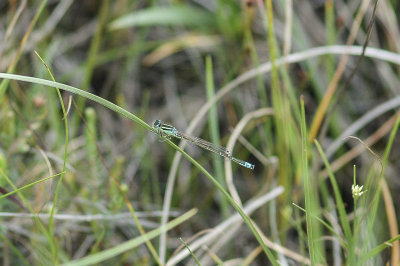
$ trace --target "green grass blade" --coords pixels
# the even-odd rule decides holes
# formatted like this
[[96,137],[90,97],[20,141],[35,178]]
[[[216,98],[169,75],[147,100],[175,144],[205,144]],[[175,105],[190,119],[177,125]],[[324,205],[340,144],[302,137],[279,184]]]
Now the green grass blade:
[[301,126],[302,148],[302,165],[301,170],[302,174],[302,178],[304,186],[306,219],[307,233],[309,252],[311,263],[313,265],[315,265],[317,258],[315,243],[313,221],[312,219],[314,215],[312,201],[314,198],[312,191],[312,183],[310,179],[308,167],[308,144],[306,127],[305,114],[304,101],[301,97],[301,109],[302,121]]
[[318,150],[328,172],[330,181],[333,189],[336,203],[339,214],[339,218],[341,222],[345,237],[347,242],[347,246],[349,254],[349,258],[351,259],[354,254],[353,251],[354,253],[352,242],[352,234],[350,225],[346,212],[342,198],[340,192],[339,187],[336,181],[335,177],[327,159],[320,145],[317,140],[313,140]]
[[38,78],[30,77],[19,75],[3,73],[0,73],[0,78],[16,80],[33,83],[41,84],[47,86],[61,89],[81,96],[91,100],[100,104],[128,118],[132,120],[142,126],[146,129],[153,131],[152,127],[136,116],[115,104],[112,103],[100,97],[85,91],[78,89],[74,87],[57,82],[52,81]]
[[[60,173],[44,178],[36,181],[24,186],[14,190],[10,192],[0,196],[0,199],[7,197],[11,195],[19,192],[23,190],[31,187],[37,184],[53,178],[62,175],[66,173],[64,172],[60,172]],[[0,171],[0,174],[2,174],[2,171]]]
[[[218,126],[218,119],[217,108],[214,104],[210,109],[209,116],[209,120],[210,134],[212,143],[217,145],[221,145],[220,140],[220,136]],[[208,100],[212,99],[215,95],[212,60],[210,56],[207,56],[206,61],[206,92]],[[224,175],[224,171],[222,162],[217,154],[212,153],[213,163],[216,177],[218,182],[221,184],[225,184]],[[225,198],[221,194],[217,194],[218,199],[217,200],[220,206],[222,213],[225,218],[229,216],[229,207],[227,202]],[[227,186],[223,185],[224,189]]]
[[390,152],[392,149],[393,145],[398,129],[400,125],[400,115],[399,115],[396,120],[395,124],[390,134],[388,143],[387,144],[383,158],[382,163],[382,168],[383,168],[382,172],[382,176],[384,176],[387,162],[389,158]]
[[[341,236],[336,232],[334,228],[327,223],[322,219],[319,217],[315,215],[314,214],[312,218],[313,218],[320,222],[321,224],[325,226],[325,228],[337,236],[339,240],[343,240],[339,237]],[[294,203],[292,203],[294,206],[305,213],[306,213],[306,210],[298,205]],[[343,241],[342,242],[343,244]]]
[[365,265],[366,262],[370,259],[374,257],[384,250],[386,248],[391,247],[391,244],[396,241],[400,239],[400,235],[397,235],[397,236],[387,241],[386,241],[368,252],[361,257],[361,261],[359,265]]
[[193,252],[185,241],[180,237],[179,240],[180,238],[180,240],[188,251],[189,251],[192,257],[195,261],[198,266],[201,266],[200,262],[196,255]]

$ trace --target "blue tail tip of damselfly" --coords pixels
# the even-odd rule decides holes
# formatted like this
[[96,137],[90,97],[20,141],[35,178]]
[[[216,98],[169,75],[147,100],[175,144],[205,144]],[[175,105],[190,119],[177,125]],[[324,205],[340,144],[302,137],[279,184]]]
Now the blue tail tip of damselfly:
[[249,169],[254,170],[255,165],[251,164],[252,163],[245,162],[244,166]]

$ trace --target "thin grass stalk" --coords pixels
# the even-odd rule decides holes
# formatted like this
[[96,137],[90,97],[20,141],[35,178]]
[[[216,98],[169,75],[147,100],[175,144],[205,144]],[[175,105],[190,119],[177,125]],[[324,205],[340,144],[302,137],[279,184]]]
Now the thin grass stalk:
[[301,168],[304,191],[305,203],[306,219],[307,235],[310,260],[311,260],[311,265],[315,265],[317,261],[317,257],[315,244],[314,230],[312,218],[314,216],[312,200],[314,199],[312,189],[312,183],[309,175],[308,164],[308,148],[309,144],[307,140],[307,135],[305,118],[305,114],[304,101],[301,97],[301,109],[302,121],[301,125],[302,147],[302,166]]
[[[279,78],[278,67],[276,63],[277,51],[274,29],[272,0],[266,0],[266,7],[268,31],[267,30],[271,62],[271,78],[272,104],[275,114],[274,118],[276,129],[276,147],[280,165],[290,165],[288,135],[289,130],[286,130],[288,125],[287,121],[290,121],[289,113],[287,109],[288,106],[284,100],[279,82]],[[291,167],[279,167],[278,182],[281,185],[289,189],[284,193],[284,202],[288,202],[288,196],[287,191],[290,191],[289,168]]]
[[[212,143],[217,145],[221,145],[220,140],[220,135],[218,125],[218,119],[217,106],[213,105],[210,109],[208,120],[208,122],[210,129],[210,136]],[[208,100],[212,99],[215,95],[212,58],[209,56],[207,56],[206,61],[206,92]],[[226,186],[224,180],[224,170],[222,162],[218,155],[212,152],[213,163],[216,179],[226,190]],[[222,216],[226,219],[229,215],[229,207],[228,203],[221,193],[218,193],[216,196],[222,212]]]
[[[55,242],[57,238],[53,236],[55,235],[53,230],[54,226],[54,216],[58,198],[61,187],[64,174],[62,174],[59,179],[56,190],[55,195],[53,199],[53,203],[50,211],[49,226],[49,231],[50,241],[52,249],[53,261],[56,266],[58,263],[58,246]],[[65,134],[64,150],[63,159],[63,163],[62,172],[66,172],[66,165],[68,154],[68,145],[69,139],[68,122],[67,115],[63,100],[61,94],[60,90],[56,87],[55,87],[61,106],[64,120]],[[42,62],[47,70],[52,80],[55,81],[54,77],[50,69],[38,53],[34,52]]]

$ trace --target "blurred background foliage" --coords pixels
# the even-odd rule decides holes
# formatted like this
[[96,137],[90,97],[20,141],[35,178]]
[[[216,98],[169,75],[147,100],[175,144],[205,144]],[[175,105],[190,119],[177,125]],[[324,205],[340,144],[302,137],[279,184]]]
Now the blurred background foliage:
[[[328,88],[336,77],[344,52],[327,53],[322,56],[311,56],[256,74],[237,85],[215,104],[209,113],[195,122],[194,135],[226,146],[233,129],[246,114],[268,107],[276,113],[255,117],[248,123],[233,151],[234,156],[256,164],[254,172],[232,164],[234,183],[243,203],[282,185],[285,189],[284,195],[251,216],[262,231],[274,241],[308,258],[305,216],[292,202],[304,207],[303,179],[301,171],[300,95],[304,96],[307,125],[316,124],[316,137],[324,149],[343,138],[342,134],[367,112],[379,106],[388,109],[372,117],[357,130],[349,133],[363,140],[381,157],[388,147],[389,133],[396,121],[400,86],[398,63],[382,60],[380,55],[387,51],[398,54],[400,47],[399,15],[400,6],[397,1],[380,1],[374,18],[373,14],[374,3],[367,1],[272,1],[273,18],[268,12],[269,1],[254,0],[180,1],[102,1],[2,0],[0,4],[0,71],[47,79],[52,79],[34,51],[43,58],[57,81],[90,92],[119,105],[151,125],[155,119],[161,119],[184,131],[202,107],[219,92],[266,63],[298,52],[331,45],[363,45],[367,40],[369,22],[374,19],[368,46],[379,48],[377,56],[368,56],[357,66],[358,56],[351,56],[339,76],[335,94],[328,101],[327,124],[315,122]],[[65,262],[107,249],[139,235],[131,217],[84,221],[73,216],[102,214],[108,217],[128,211],[124,197],[110,176],[114,176],[136,210],[145,214],[141,220],[146,231],[158,227],[168,184],[176,152],[149,131],[102,106],[62,91],[63,102],[68,110],[69,138],[66,171],[55,213],[71,215],[71,220],[56,218],[54,233],[59,262]],[[2,80],[0,88],[0,167],[18,188],[63,170],[65,133],[63,117],[56,90],[36,84]],[[167,259],[181,243],[178,237],[188,239],[232,216],[234,210],[198,169],[183,158],[177,171],[171,202],[171,218],[196,206],[200,211],[193,219],[168,234]],[[33,218],[12,216],[17,213],[29,213],[23,201],[16,195],[0,200],[1,211],[11,214],[2,219],[1,264],[29,263],[49,265],[55,262],[42,232]],[[381,170],[377,156],[366,150],[355,152],[360,142],[352,139],[329,153],[347,213],[354,216],[351,189],[353,182],[353,164],[358,166],[358,182],[371,184],[367,190],[374,191]],[[326,181],[327,173],[315,148],[310,141],[309,166],[316,199],[321,201],[315,209],[330,225],[335,223],[331,184]],[[258,265],[265,265],[267,258],[262,254],[255,257],[258,245],[248,229],[243,226],[232,233],[215,252],[223,262],[243,257]],[[38,184],[22,192],[36,213],[48,213],[52,206],[58,178]],[[389,196],[395,211],[399,206],[399,140],[395,138],[385,170]],[[187,151],[226,187],[224,161],[201,149],[189,146]],[[388,220],[399,218],[397,214],[388,212],[386,204],[373,215],[376,226],[370,248],[394,236],[388,231]],[[152,264],[155,260],[144,245],[111,259],[118,264]],[[324,241],[320,248],[321,263],[330,264],[349,254],[347,250],[335,254],[335,242]],[[375,257],[374,263],[382,264],[394,257],[396,247]],[[218,262],[205,248],[197,253],[205,264]],[[319,224],[317,237],[321,242],[331,234]],[[0,179],[1,193],[14,190],[4,179]],[[345,83],[354,67],[358,67],[354,77]],[[48,217],[41,217],[42,222],[47,225]],[[159,242],[157,238],[153,243],[158,250]],[[186,258],[185,263],[193,262],[191,258]]]

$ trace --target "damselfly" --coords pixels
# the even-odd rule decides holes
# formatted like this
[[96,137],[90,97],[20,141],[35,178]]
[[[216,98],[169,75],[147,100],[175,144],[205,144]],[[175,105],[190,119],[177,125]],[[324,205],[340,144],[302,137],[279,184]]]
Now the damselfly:
[[162,137],[170,138],[174,137],[178,139],[183,139],[191,143],[201,147],[233,161],[244,167],[251,169],[254,169],[254,165],[248,162],[233,157],[231,153],[226,148],[209,142],[200,138],[195,137],[187,135],[177,130],[174,126],[164,123],[159,119],[154,122],[153,127],[156,132]]

